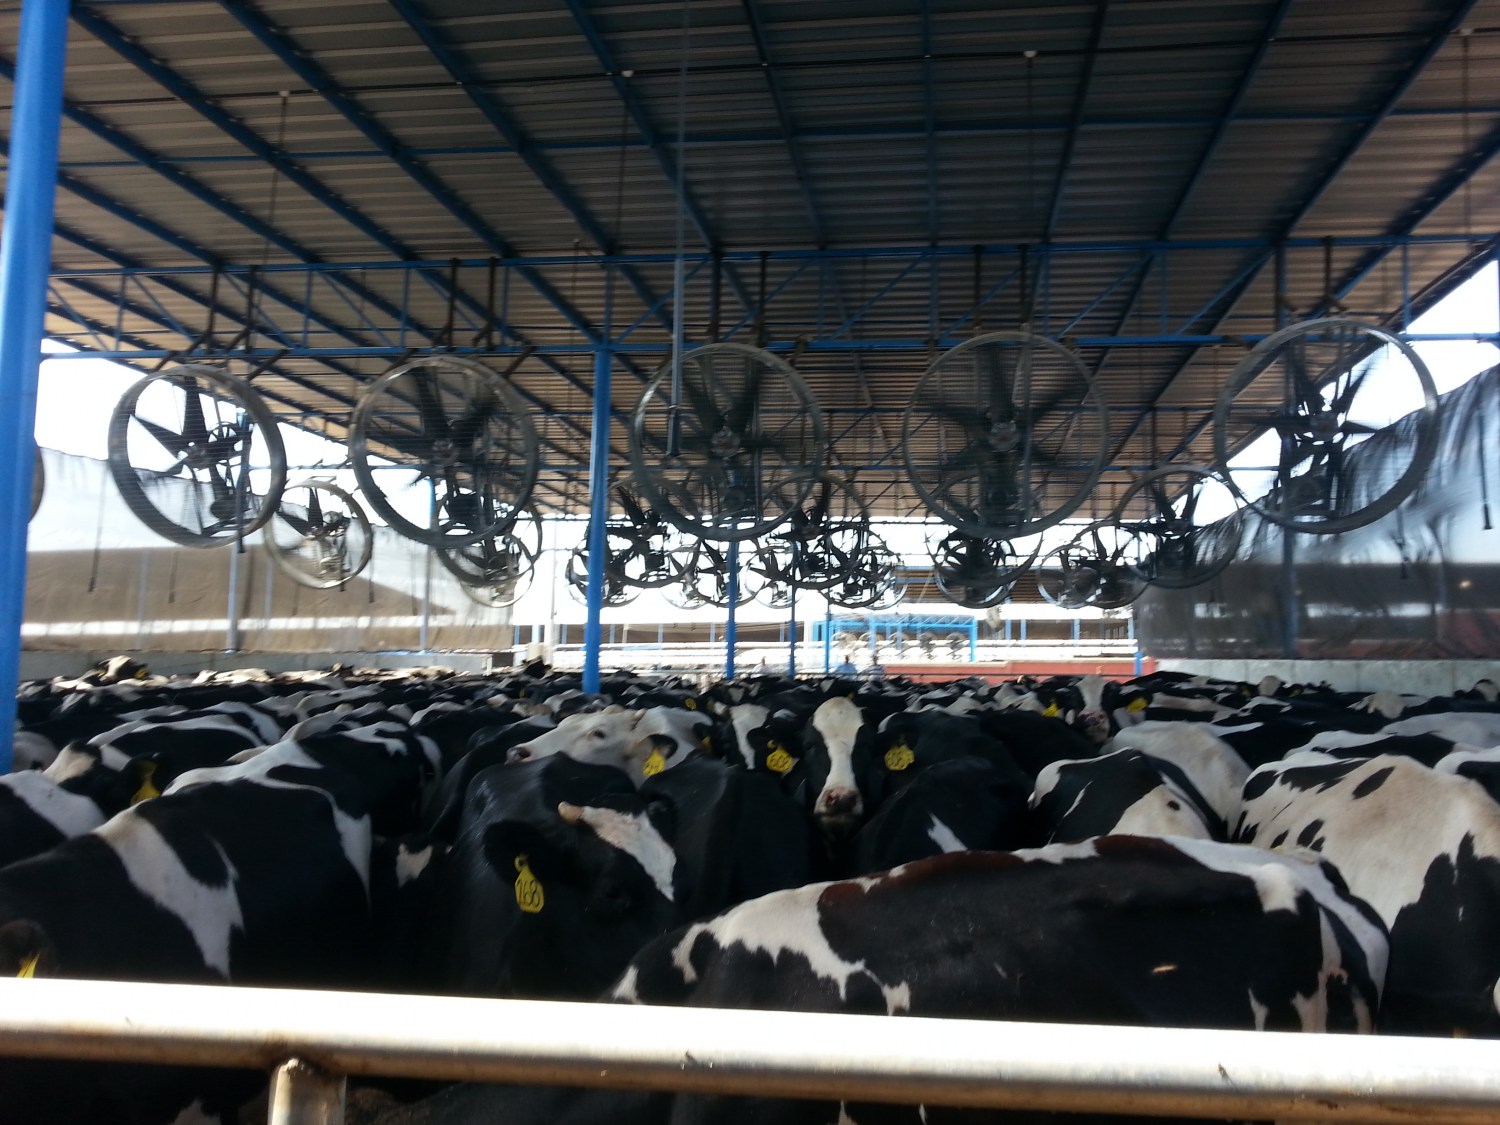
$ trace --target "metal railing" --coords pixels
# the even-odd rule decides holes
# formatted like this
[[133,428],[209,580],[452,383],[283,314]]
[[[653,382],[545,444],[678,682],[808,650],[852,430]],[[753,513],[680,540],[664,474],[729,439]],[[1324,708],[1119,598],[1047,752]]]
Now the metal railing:
[[0,1055],[257,1068],[271,1072],[270,1125],[332,1125],[341,1121],[345,1076],[386,1075],[457,1081],[529,1083],[969,1107],[1325,1121],[1494,1123],[1500,1113],[1500,1041],[1147,1028],[394,995],[40,979],[0,981]]

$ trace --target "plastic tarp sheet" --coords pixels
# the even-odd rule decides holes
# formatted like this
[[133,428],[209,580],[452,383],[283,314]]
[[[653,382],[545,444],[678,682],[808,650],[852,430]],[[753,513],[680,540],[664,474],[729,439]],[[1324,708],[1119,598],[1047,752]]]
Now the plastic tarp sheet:
[[[1160,658],[1452,659],[1500,656],[1500,368],[1492,368],[1440,399],[1437,455],[1417,489],[1393,512],[1368,526],[1338,535],[1292,533],[1288,550],[1282,529],[1250,513],[1237,559],[1214,581],[1186,591],[1149,590],[1135,605],[1138,635],[1146,652]],[[1350,459],[1368,479],[1377,479],[1393,451],[1407,440],[1415,419],[1410,417],[1351,450]]]
[[[232,648],[266,652],[343,651],[407,651],[421,649],[425,620],[427,649],[492,652],[511,645],[510,612],[477,604],[423,546],[376,525],[372,561],[363,573],[336,589],[320,590],[300,586],[277,569],[263,552],[258,533],[247,537],[238,558],[233,545],[207,549],[183,548],[156,535],[124,504],[104,462],[43,450],[47,491],[30,527],[23,649],[46,651],[200,651]],[[236,588],[235,613],[230,612],[230,584]],[[231,622],[237,628],[237,643],[231,644]]]

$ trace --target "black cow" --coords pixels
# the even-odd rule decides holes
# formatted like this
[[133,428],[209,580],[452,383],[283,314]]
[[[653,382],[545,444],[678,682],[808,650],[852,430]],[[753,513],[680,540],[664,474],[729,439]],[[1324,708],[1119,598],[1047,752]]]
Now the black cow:
[[456,839],[439,876],[437,899],[416,963],[423,965],[429,990],[471,994],[562,998],[590,996],[606,985],[641,946],[677,922],[676,857],[630,778],[620,769],[578,762],[562,754],[488,769],[476,773],[468,788]]

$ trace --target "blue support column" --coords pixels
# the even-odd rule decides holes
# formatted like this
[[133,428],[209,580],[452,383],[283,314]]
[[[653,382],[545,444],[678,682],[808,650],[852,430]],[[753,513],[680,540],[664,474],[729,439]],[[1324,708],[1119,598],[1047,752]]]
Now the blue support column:
[[796,584],[791,584],[790,589],[790,617],[788,625],[789,648],[788,657],[788,676],[793,679],[796,675],[796,663],[798,636],[798,630],[796,610]]
[[19,680],[20,636],[25,604],[27,526],[34,466],[34,432],[39,358],[49,269],[69,5],[67,0],[24,0],[19,33],[3,230],[0,234],[0,481],[0,556],[0,698],[0,774],[11,771],[16,686]]
[[725,636],[726,648],[725,671],[725,680],[732,680],[735,676],[735,655],[737,636],[737,603],[739,595],[739,541],[732,541],[729,545],[727,558],[728,572],[728,603]]
[[825,674],[831,672],[831,647],[832,625],[831,603],[828,603],[825,613],[824,634],[824,652]]
[[969,662],[976,662],[977,656],[977,620],[971,620],[969,627]]
[[611,352],[606,348],[595,352],[590,470],[590,492],[591,510],[589,542],[589,567],[587,591],[587,617],[584,642],[583,691],[593,693],[600,691],[601,612],[603,599],[606,535],[609,501],[608,478],[610,451],[609,437],[611,413]]

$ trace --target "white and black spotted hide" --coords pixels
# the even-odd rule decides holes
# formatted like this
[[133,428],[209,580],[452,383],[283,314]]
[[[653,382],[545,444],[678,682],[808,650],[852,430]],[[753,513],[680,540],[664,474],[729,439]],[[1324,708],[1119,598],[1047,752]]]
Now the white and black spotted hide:
[[1310,849],[1333,862],[1353,892],[1371,905],[1391,931],[1391,959],[1380,1026],[1393,1033],[1481,1036],[1500,1036],[1496,986],[1500,975],[1500,807],[1480,783],[1397,756],[1329,761],[1305,754],[1256,770],[1247,781],[1236,840],[1266,848]]

